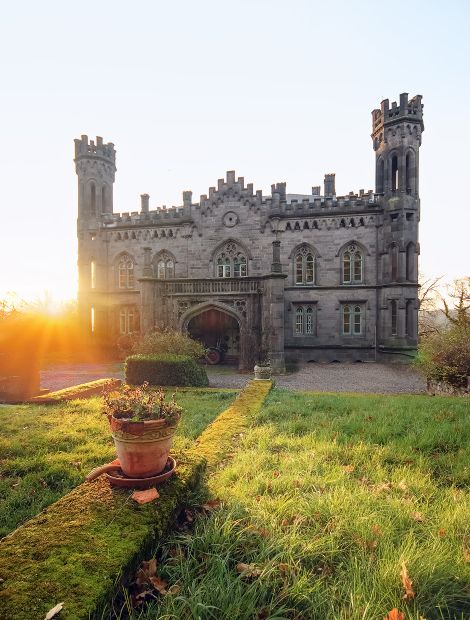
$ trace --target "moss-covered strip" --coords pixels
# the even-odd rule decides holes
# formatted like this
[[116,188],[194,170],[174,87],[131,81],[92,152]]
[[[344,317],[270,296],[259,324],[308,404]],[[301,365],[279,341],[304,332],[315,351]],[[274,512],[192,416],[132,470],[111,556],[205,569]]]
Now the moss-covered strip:
[[132,491],[113,490],[104,476],[91,483],[81,485],[46,510],[0,541],[0,618],[20,620],[41,620],[50,608],[63,600],[64,606],[60,616],[62,620],[84,619],[112,597],[117,582],[130,574],[147,548],[165,532],[175,512],[183,503],[188,491],[200,481],[206,462],[195,454],[191,456],[176,454],[177,473],[159,488],[160,498],[151,504],[138,507],[130,498]]
[[217,465],[226,457],[233,447],[233,438],[239,436],[248,426],[250,421],[260,409],[272,386],[272,381],[253,381],[249,382],[236,399],[233,404],[215,419],[196,440],[193,452],[206,460],[209,468]]
[[118,387],[121,383],[121,379],[104,378],[93,381],[73,386],[32,398],[28,403],[39,404],[56,404],[63,401],[84,398],[102,394],[103,390]]

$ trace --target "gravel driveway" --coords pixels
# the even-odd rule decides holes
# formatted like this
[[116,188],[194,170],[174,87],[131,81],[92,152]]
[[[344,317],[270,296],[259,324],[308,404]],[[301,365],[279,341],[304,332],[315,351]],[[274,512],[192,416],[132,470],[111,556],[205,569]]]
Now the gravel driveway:
[[[300,367],[296,372],[275,378],[278,386],[298,391],[344,392],[395,393],[423,393],[427,390],[425,381],[417,372],[408,366],[376,363],[333,363],[329,364],[311,363]],[[124,378],[122,363],[60,365],[51,366],[41,371],[41,387],[55,390],[105,377]],[[238,373],[235,369],[223,366],[207,368],[211,387],[242,388],[253,375],[249,373]]]

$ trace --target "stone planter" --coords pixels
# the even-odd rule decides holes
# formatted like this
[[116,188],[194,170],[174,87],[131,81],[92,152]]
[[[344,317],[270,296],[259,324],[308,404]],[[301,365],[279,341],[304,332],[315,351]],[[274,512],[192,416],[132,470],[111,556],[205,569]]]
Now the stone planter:
[[177,426],[169,426],[166,421],[161,419],[138,422],[132,422],[128,419],[117,418],[110,416],[109,421],[113,438],[121,468],[124,474],[132,478],[143,478],[156,475],[163,471],[167,462],[173,439]]
[[255,380],[270,380],[271,378],[271,366],[262,366],[256,365],[255,364],[254,369]]

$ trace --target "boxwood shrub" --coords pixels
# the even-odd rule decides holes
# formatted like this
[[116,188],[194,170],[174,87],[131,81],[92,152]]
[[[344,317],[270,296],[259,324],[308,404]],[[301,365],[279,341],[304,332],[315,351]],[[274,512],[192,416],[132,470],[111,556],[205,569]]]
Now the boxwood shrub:
[[133,355],[126,358],[125,369],[126,383],[133,385],[137,385],[147,381],[150,385],[192,386],[201,387],[207,386],[209,383],[205,369],[200,366],[195,359],[189,356],[181,355],[164,354],[154,355],[144,355]]

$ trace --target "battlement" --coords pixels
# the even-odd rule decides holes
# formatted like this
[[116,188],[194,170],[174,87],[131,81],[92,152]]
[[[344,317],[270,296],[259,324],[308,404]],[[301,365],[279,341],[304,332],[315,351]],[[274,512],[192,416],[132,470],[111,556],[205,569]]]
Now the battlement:
[[116,152],[113,143],[103,144],[103,137],[96,137],[96,145],[94,140],[89,141],[87,135],[82,135],[80,139],[74,139],[75,147],[75,161],[84,158],[91,158],[95,157],[107,160],[115,165]]
[[388,99],[382,100],[380,109],[374,109],[372,112],[372,131],[373,135],[382,128],[399,122],[406,121],[420,124],[422,129],[424,129],[423,120],[423,104],[421,103],[422,95],[417,95],[408,101],[408,93],[401,93],[399,103],[392,102],[391,107]]

